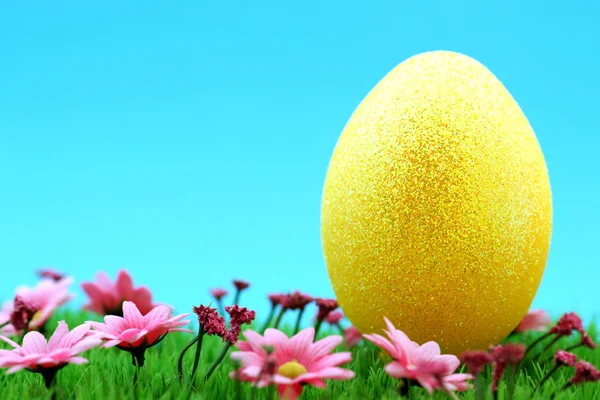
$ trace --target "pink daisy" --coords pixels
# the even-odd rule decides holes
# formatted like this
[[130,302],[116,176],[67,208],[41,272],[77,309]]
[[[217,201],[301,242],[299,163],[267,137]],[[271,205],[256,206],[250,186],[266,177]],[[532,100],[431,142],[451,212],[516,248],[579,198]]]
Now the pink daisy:
[[533,310],[528,312],[515,329],[514,332],[537,331],[545,331],[548,326],[552,323],[550,316],[546,311],[542,310]]
[[353,326],[350,326],[344,330],[344,343],[346,347],[350,348],[355,346],[363,339],[363,335],[358,331],[358,329]]
[[86,324],[80,325],[69,332],[68,326],[64,321],[60,321],[55,331],[47,343],[43,335],[38,332],[28,332],[24,337],[22,346],[3,336],[0,339],[12,346],[14,350],[0,350],[0,368],[8,368],[7,375],[23,369],[42,374],[48,388],[53,382],[57,371],[69,364],[79,364],[88,363],[87,359],[80,357],[79,354],[97,346],[101,343],[101,339],[94,335],[90,335],[90,325]]
[[474,377],[469,374],[452,374],[460,366],[460,361],[455,355],[442,355],[439,345],[432,341],[426,343],[420,346],[415,342],[411,341],[405,333],[395,328],[393,324],[384,317],[387,328],[386,333],[389,339],[377,334],[368,334],[363,336],[387,352],[394,360],[385,366],[385,371],[391,376],[397,378],[406,378],[418,381],[420,385],[430,393],[435,389],[452,390],[465,390],[469,386],[465,381]]
[[[336,379],[340,380],[351,379],[356,374],[352,371],[338,366],[351,361],[351,352],[331,353],[343,340],[341,336],[331,335],[314,343],[314,328],[309,327],[290,338],[277,329],[267,329],[263,336],[251,330],[246,330],[243,334],[247,341],[239,341],[237,345],[240,350],[232,353],[231,358],[240,362],[242,368],[231,373],[232,378],[239,377],[240,380],[251,382],[260,388],[273,384],[277,386],[278,392],[283,398],[291,400],[297,399],[301,394],[304,386],[309,385],[321,388],[327,387],[323,379]],[[269,353],[265,348],[269,348]]]
[[[69,286],[75,281],[71,276],[58,281],[46,278],[40,280],[35,287],[21,286],[17,287],[15,294],[27,303],[35,305],[38,310],[29,323],[29,330],[43,330],[46,323],[58,308],[74,298],[73,294],[69,293]],[[7,315],[9,319],[14,310],[14,301],[4,303],[2,311],[0,314],[0,323],[5,320]],[[2,333],[8,335],[13,335],[20,332],[9,324],[2,329]]]
[[135,359],[133,363],[143,367],[145,350],[157,344],[170,332],[176,331],[187,332],[194,332],[188,329],[179,328],[188,324],[190,320],[180,321],[190,313],[171,317],[171,309],[166,306],[157,306],[143,316],[134,302],[124,301],[122,307],[124,316],[108,315],[104,317],[104,323],[90,321],[86,321],[98,334],[100,338],[106,341],[101,347],[106,348],[116,346],[120,349],[130,352]]
[[121,315],[122,305],[123,301],[130,301],[136,304],[139,311],[144,315],[156,306],[152,300],[152,294],[149,289],[144,286],[134,287],[131,275],[126,270],[122,269],[118,273],[115,283],[112,283],[110,279],[106,273],[101,271],[96,276],[96,282],[83,282],[81,286],[89,297],[90,301],[83,308],[101,315]]

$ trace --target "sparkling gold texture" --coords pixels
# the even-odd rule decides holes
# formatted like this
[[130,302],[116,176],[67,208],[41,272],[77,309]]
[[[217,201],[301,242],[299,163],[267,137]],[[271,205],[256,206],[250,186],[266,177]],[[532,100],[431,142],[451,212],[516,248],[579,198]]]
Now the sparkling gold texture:
[[543,274],[550,246],[552,215],[551,193],[546,165],[536,136],[518,105],[500,81],[484,66],[470,57],[452,52],[436,51],[413,56],[396,67],[376,85],[353,113],[336,145],[327,173],[322,201],[321,234],[327,268],[334,291],[345,314],[361,333],[382,332],[384,315],[416,342],[437,341],[444,352],[456,354],[468,349],[482,349],[505,338],[528,311]]

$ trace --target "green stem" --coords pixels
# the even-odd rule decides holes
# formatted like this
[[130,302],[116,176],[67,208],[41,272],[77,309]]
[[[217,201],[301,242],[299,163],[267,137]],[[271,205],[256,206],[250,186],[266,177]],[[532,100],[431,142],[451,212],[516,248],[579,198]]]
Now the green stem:
[[474,383],[476,394],[476,399],[479,400],[483,400],[485,399],[485,395],[482,381],[481,376],[481,374],[476,374],[474,377]]
[[218,311],[220,315],[225,316],[225,311],[223,305],[222,299],[217,299],[217,305]]
[[294,335],[298,333],[300,329],[301,320],[305,309],[303,308],[301,309],[300,309],[296,323],[294,331]]
[[30,321],[27,321],[23,330],[23,332],[20,338],[20,343],[18,344],[22,345],[23,343],[24,338],[26,334],[27,334],[29,329]]
[[50,369],[46,371],[42,374],[42,375],[44,382],[46,388],[49,389],[56,383],[56,375],[58,371],[58,369]]
[[237,304],[239,305],[239,301],[241,293],[241,290],[237,290],[236,288],[236,292],[233,303],[234,305]]
[[507,368],[509,368],[508,375],[507,394],[508,400],[511,400],[513,397],[516,385],[516,375],[518,368],[518,364],[516,365],[511,365]]
[[177,366],[178,364],[178,371],[180,380],[183,376],[183,359],[186,352],[199,340],[198,336],[196,336],[183,350],[180,355],[178,359]]
[[553,340],[548,343],[542,350],[531,359],[532,363],[534,361],[536,361],[548,350],[561,339],[561,336],[556,336]]
[[141,350],[132,351],[131,353],[132,359],[132,363],[135,367],[135,371],[133,381],[134,386],[135,386],[138,380],[141,367],[145,366],[144,365],[145,357],[145,348],[141,348]]
[[274,329],[278,329],[279,325],[281,322],[283,316],[287,309],[287,308],[282,307],[277,317],[274,325]]
[[344,329],[339,322],[335,324],[335,325],[343,337],[344,333],[345,335],[345,331]]
[[532,393],[532,395],[536,393],[552,375],[559,369],[561,365],[557,363],[556,363],[548,373],[542,378],[538,384],[534,389]]
[[203,381],[205,382],[209,379],[212,374],[223,360],[225,357],[228,351],[233,345],[233,343],[227,342],[223,348],[221,352],[204,377]]
[[0,329],[4,328],[6,326],[11,322],[9,321],[7,321],[1,324],[0,325]]
[[527,347],[524,354],[523,359],[525,359],[525,358],[530,351],[531,350],[539,343],[552,335],[552,333],[546,333],[535,340],[528,346]]
[[268,327],[270,323],[274,316],[276,309],[276,305],[272,305],[271,309],[267,318],[259,333],[264,333],[264,332]]
[[315,329],[314,337],[317,338],[317,336],[321,327],[323,320],[318,319],[315,325],[314,331]]
[[202,345],[204,333],[204,331],[202,327],[200,327],[198,337],[195,356],[194,361],[192,372],[190,377],[190,381],[193,382],[197,371],[200,359]]

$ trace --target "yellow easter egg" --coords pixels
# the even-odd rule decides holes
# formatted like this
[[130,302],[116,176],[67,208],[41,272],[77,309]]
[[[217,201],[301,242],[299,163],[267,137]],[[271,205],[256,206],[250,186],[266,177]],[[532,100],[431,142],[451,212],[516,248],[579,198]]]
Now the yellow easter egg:
[[484,66],[470,57],[455,52],[435,51],[416,55],[399,64],[377,84],[355,110],[341,134],[332,156],[325,181],[321,213],[322,244],[329,277],[340,306],[353,325],[362,333],[381,332],[386,316],[415,342],[437,341],[445,353],[457,354],[468,349],[483,349],[504,339],[518,324],[530,307],[544,272],[550,245],[552,221],[551,191],[546,164],[535,134],[520,107],[500,81]]

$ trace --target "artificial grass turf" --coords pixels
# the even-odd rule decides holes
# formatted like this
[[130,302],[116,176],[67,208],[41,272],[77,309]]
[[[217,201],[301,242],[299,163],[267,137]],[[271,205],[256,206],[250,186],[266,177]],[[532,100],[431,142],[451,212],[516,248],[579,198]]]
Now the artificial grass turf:
[[[177,359],[182,349],[194,338],[194,334],[174,332],[168,335],[162,343],[146,351],[146,363],[141,371],[137,384],[133,385],[135,368],[128,353],[115,348],[107,349],[93,349],[81,355],[90,361],[83,365],[69,365],[57,373],[56,399],[117,400],[138,399],[207,399],[244,399],[269,400],[277,398],[274,388],[256,389],[246,383],[233,380],[228,375],[235,367],[228,357],[204,385],[201,378],[224,346],[219,338],[205,336],[202,354],[202,362],[196,378],[196,388],[191,390],[188,380],[179,381],[177,374]],[[388,376],[382,369],[386,362],[378,348],[369,343],[362,343],[352,350],[354,361],[342,366],[356,372],[356,378],[348,381],[327,381],[327,390],[305,387],[301,399],[309,400],[326,399],[355,400],[378,399],[388,400],[400,398],[397,390],[399,381]],[[21,371],[11,375],[0,374],[0,400],[25,399],[51,399],[51,394],[45,387],[41,376],[27,371]],[[534,388],[541,378],[552,367],[552,363],[541,364],[535,363],[524,368],[518,373],[515,399],[529,399]],[[71,329],[87,320],[98,320],[97,316],[78,311],[60,310],[48,323],[49,336],[56,326],[58,320],[65,319]],[[560,368],[533,399],[547,399],[573,375],[573,368]],[[588,383],[559,394],[555,399],[600,399],[600,383]],[[600,349],[579,348],[573,351],[578,357],[598,366],[600,362]],[[407,397],[411,399],[446,399],[446,395],[438,392],[431,396],[421,387],[412,386]],[[542,359],[549,357],[559,348],[564,348],[579,341],[578,337],[574,335],[558,342]],[[535,334],[510,337],[509,342],[532,343]],[[189,376],[195,347],[185,357],[185,374]],[[489,389],[491,373],[489,366],[483,375],[488,392],[486,399],[492,399]],[[475,391],[457,393],[458,399],[475,399]],[[589,328],[589,334],[595,341],[597,332],[593,323]],[[503,380],[499,388],[499,399],[504,398],[505,385]],[[337,332],[323,332],[320,337]],[[2,342],[1,348],[11,348]],[[335,351],[345,351],[342,345]]]

